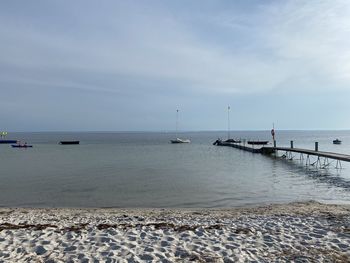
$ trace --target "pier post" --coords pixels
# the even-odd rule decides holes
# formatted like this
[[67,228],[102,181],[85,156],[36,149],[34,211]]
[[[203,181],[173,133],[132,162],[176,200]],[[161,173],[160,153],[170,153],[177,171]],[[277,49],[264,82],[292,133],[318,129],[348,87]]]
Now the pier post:
[[294,144],[293,146],[293,141],[290,141],[290,145],[292,150],[294,147],[293,148]]
[[318,149],[318,142],[315,142],[315,150],[317,153]]
[[274,148],[276,148],[276,140],[273,141]]

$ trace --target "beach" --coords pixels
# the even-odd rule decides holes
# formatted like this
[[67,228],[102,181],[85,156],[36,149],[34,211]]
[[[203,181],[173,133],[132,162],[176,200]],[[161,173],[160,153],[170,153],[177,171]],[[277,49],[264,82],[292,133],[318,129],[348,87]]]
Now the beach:
[[108,208],[84,209],[62,208],[0,208],[0,262],[191,262],[350,262],[350,205],[330,205],[311,201],[309,202],[284,204],[245,208],[213,209],[132,209]]

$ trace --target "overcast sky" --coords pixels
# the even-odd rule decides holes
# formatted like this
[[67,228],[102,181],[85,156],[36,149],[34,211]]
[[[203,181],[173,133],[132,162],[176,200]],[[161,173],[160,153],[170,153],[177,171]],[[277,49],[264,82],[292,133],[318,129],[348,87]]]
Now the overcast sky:
[[258,129],[270,129],[274,121],[276,129],[350,129],[350,0],[267,1],[253,0],[230,1],[188,1],[134,1],[40,0],[26,1],[12,0],[0,2],[0,130],[17,131],[162,131],[175,129],[176,108],[180,110],[180,130],[224,130],[227,126],[227,105],[231,106],[231,128],[235,130]]

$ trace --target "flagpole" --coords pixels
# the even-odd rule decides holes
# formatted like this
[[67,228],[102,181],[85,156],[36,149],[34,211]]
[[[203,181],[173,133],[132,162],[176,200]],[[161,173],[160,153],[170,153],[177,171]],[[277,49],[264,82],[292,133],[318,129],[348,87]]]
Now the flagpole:
[[274,124],[273,122],[273,127],[271,131],[271,133],[273,140],[273,144],[276,149],[276,145],[275,134]]

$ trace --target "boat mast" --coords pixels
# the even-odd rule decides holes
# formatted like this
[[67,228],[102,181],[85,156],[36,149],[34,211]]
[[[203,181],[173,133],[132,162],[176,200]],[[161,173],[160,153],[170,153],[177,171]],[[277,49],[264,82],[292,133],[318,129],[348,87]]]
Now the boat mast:
[[230,139],[230,106],[228,106],[228,139]]
[[176,139],[178,136],[178,114],[179,110],[177,108],[176,113]]

